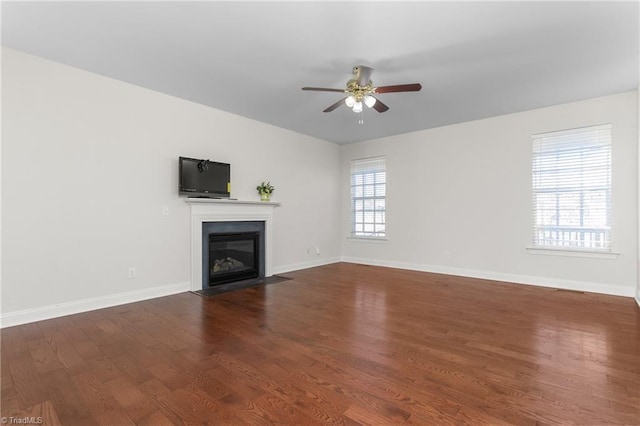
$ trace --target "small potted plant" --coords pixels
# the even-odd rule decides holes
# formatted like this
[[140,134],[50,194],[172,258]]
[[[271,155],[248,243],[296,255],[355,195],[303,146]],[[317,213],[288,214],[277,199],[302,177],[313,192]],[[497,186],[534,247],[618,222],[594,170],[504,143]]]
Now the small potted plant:
[[276,188],[269,183],[271,182],[266,182],[265,184],[264,180],[261,184],[256,187],[257,191],[259,192],[261,197],[261,201],[265,201],[266,202],[270,201],[271,194],[275,189]]

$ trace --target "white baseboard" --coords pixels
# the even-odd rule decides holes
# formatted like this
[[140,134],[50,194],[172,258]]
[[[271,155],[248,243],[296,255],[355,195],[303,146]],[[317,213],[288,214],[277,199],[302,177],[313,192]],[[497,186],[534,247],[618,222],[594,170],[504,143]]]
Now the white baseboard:
[[57,304],[36,308],[4,313],[0,316],[0,328],[2,328],[49,319],[99,309],[175,294],[190,291],[190,282],[183,282],[181,283],[145,289],[127,292]]
[[272,272],[274,274],[280,274],[293,271],[330,264],[335,263],[342,261],[341,257],[335,257],[331,258],[326,258],[317,260],[286,265],[276,266],[273,267]]
[[639,307],[640,307],[640,286],[638,286],[636,290],[635,299],[635,300]]
[[[400,262],[358,258],[350,257],[343,257],[343,262],[356,263],[419,271],[475,278],[538,286],[589,292],[619,296],[634,297],[634,287],[617,286],[591,282],[568,280],[556,278],[512,274],[496,272],[434,265],[414,264]],[[636,299],[640,297],[636,293]]]

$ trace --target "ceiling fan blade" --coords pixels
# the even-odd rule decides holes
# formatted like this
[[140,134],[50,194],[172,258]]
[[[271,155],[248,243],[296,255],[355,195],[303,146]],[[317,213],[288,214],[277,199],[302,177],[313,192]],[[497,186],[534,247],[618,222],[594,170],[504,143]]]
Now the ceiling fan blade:
[[380,113],[382,113],[388,110],[389,108],[386,104],[382,103],[379,99],[376,98],[376,103],[371,107]]
[[337,92],[344,93],[345,91],[346,90],[342,89],[324,88],[316,87],[303,87],[302,90],[309,91],[316,91],[333,92]]
[[422,87],[418,82],[414,84],[407,84],[387,86],[378,87],[375,89],[375,93],[382,93],[401,92],[405,92],[420,91]]
[[343,104],[346,98],[346,97],[342,99],[333,104],[324,110],[322,111],[325,112],[330,112],[334,110]]

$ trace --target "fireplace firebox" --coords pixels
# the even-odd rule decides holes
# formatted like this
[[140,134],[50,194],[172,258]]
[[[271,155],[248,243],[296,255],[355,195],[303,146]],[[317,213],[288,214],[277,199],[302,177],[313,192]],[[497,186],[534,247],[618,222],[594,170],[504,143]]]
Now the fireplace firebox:
[[265,277],[265,221],[219,221],[217,222],[203,222],[201,230],[202,257],[201,266],[202,273],[201,277],[202,289],[207,289],[213,286],[239,281],[256,278],[260,279]]
[[235,233],[215,233],[209,234],[209,286],[213,286],[221,284],[259,277],[259,232],[237,232]]

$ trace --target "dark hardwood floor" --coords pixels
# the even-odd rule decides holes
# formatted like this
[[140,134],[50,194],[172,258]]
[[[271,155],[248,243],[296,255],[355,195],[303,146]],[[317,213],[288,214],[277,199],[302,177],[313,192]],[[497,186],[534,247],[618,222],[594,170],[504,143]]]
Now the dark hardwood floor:
[[207,298],[187,293],[10,328],[2,329],[2,417],[41,416],[44,425],[275,424],[489,424],[581,424],[640,424],[640,309],[631,298],[575,293],[543,288],[351,264],[336,264],[286,274],[291,280],[272,285],[248,288]]

